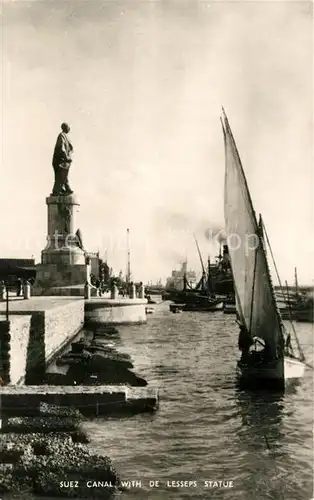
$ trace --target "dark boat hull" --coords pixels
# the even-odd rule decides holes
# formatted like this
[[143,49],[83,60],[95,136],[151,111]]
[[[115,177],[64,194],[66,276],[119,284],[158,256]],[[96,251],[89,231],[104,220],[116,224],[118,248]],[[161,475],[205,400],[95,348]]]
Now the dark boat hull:
[[235,305],[231,305],[225,304],[223,310],[224,314],[236,314],[237,310],[236,312],[236,307]]
[[313,308],[308,308],[310,309],[292,309],[291,311],[287,309],[283,309],[280,311],[282,319],[287,320],[292,320],[302,322],[307,322],[314,323],[314,312]]
[[296,358],[289,356],[284,356],[284,358],[275,359],[269,362],[264,362],[253,364],[245,364],[238,360],[237,367],[238,384],[243,388],[279,391],[284,390],[287,382],[300,379],[304,376],[305,368],[305,363]]
[[218,301],[214,303],[193,303],[187,304],[183,307],[183,311],[188,311],[203,312],[201,311],[207,312],[211,312],[218,311],[223,309],[223,303],[222,301]]
[[314,312],[312,308],[311,309],[303,311],[300,310],[295,312],[294,315],[296,321],[303,322],[307,322],[314,323]]

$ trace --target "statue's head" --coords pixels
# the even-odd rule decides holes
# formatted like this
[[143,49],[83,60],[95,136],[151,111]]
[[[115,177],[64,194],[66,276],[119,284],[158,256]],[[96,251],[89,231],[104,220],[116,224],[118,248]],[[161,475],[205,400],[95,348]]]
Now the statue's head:
[[65,133],[66,133],[70,132],[70,128],[68,124],[66,123],[62,123],[61,126],[62,131]]

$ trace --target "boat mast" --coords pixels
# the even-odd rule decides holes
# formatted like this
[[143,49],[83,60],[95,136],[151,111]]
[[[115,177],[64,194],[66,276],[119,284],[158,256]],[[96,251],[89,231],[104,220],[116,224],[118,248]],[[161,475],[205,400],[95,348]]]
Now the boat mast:
[[[302,361],[306,360],[301,346],[299,342],[295,328],[292,319],[291,305],[288,284],[286,280],[286,287],[287,301],[289,309],[290,322],[291,324],[293,333],[296,341],[300,356],[301,360]],[[267,244],[269,248],[272,259],[281,291],[282,291],[283,294],[283,289],[282,285],[276,264],[268,236],[265,226],[263,221],[262,220],[262,224],[263,232],[265,233]],[[277,311],[281,326],[283,331],[286,331],[284,325],[283,325],[280,313],[277,306]]]
[[[250,314],[250,318],[249,333],[251,334],[253,318],[254,297],[255,291],[256,276],[257,258],[257,251],[255,251],[254,260],[253,282],[252,285],[251,303]],[[259,228],[261,228],[262,220],[261,221],[261,216],[260,214],[259,223]],[[260,236],[258,233],[258,237]]]
[[300,357],[300,360],[303,361],[305,360],[305,356],[301,346],[298,338],[292,321],[292,317],[291,304],[289,294],[288,282],[286,280],[285,285],[286,283],[286,288],[288,300],[290,316],[291,319],[290,319],[292,326],[293,331],[297,345]]
[[198,242],[196,238],[195,234],[193,235],[195,240],[195,241],[198,252],[198,254],[200,259],[202,270],[202,275],[201,282],[202,286],[201,286],[203,291],[204,291],[205,285],[206,272],[205,269],[202,257],[199,246]]
[[266,254],[266,246],[264,243],[264,234],[265,232],[266,239],[274,265],[276,272],[280,285],[281,285],[278,271],[270,243],[263,220],[260,213],[259,220],[259,228],[260,230],[259,241],[263,248],[266,265],[266,268],[270,285],[271,292],[272,298],[274,302],[280,327],[282,337],[284,338],[285,327],[284,327],[279,310],[278,308],[274,290],[271,274],[270,272]]

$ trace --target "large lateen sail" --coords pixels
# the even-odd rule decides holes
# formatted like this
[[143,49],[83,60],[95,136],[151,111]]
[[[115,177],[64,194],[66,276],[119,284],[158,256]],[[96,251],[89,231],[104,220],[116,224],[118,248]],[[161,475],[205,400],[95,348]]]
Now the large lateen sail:
[[235,286],[238,312],[241,322],[252,335],[264,339],[268,346],[271,354],[275,357],[278,352],[278,347],[282,346],[283,338],[281,322],[278,313],[265,252],[262,234],[257,221],[238,151],[226,116],[224,115],[222,124],[224,133],[225,151],[225,223],[232,269]]

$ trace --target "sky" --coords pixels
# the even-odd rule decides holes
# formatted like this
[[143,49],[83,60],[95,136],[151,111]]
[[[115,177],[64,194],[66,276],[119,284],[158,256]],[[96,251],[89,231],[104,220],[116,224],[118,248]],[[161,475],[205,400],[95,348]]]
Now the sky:
[[0,257],[35,257],[38,263],[45,244],[47,229],[47,209],[45,201],[53,186],[52,151],[63,120],[70,124],[74,154],[69,176],[71,186],[80,200],[78,219],[86,250],[100,252],[116,272],[126,271],[127,251],[126,228],[130,229],[131,266],[134,279],[148,281],[167,277],[187,257],[189,266],[200,273],[200,265],[193,237],[195,231],[204,258],[217,256],[218,245],[204,237],[209,228],[216,234],[224,225],[224,149],[220,121],[221,105],[225,108],[237,143],[256,212],[262,213],[282,280],[292,281],[296,265],[300,283],[311,283],[314,275],[313,206],[313,8],[311,2],[271,1],[125,0],[51,0],[39,1],[14,0],[2,2],[1,152]]

